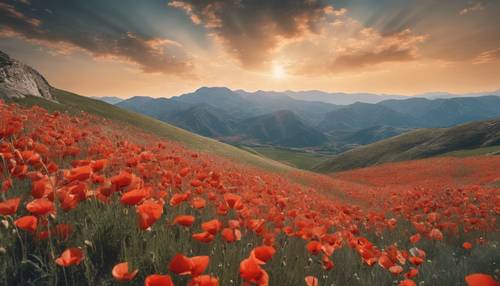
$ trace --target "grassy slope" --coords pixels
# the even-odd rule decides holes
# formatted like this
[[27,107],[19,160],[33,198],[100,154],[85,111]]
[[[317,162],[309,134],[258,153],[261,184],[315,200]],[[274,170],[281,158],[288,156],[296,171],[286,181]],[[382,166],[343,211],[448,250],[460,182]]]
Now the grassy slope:
[[166,139],[181,142],[188,148],[214,154],[235,160],[240,163],[248,164],[270,170],[274,170],[280,172],[294,170],[289,166],[240,149],[235,147],[209,138],[203,137],[173,126],[140,114],[122,109],[104,102],[61,90],[55,90],[54,93],[59,103],[51,102],[43,99],[32,97],[16,101],[20,104],[27,105],[38,105],[43,107],[50,111],[67,111],[71,113],[78,113],[82,111],[98,115],[113,120],[129,124]]
[[311,170],[315,166],[332,157],[330,156],[316,153],[301,151],[297,151],[289,149],[284,148],[270,147],[242,147],[245,149],[256,154],[290,165],[294,167],[306,170]]
[[[456,155],[477,155],[481,153],[480,151],[470,151],[476,149],[499,145],[500,143],[500,119],[494,120],[473,122],[449,128],[431,129],[422,129],[407,133],[348,151],[339,155],[334,158],[316,166],[315,170],[322,172],[331,172],[359,168],[382,163],[417,159],[424,158],[446,154],[454,155],[453,151],[461,151],[454,154]],[[462,150],[470,150],[466,152]]]

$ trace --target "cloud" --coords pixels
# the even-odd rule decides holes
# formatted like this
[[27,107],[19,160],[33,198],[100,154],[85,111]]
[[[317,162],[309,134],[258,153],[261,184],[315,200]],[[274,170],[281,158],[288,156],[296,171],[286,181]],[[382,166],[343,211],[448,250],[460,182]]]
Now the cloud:
[[473,61],[474,64],[481,64],[488,63],[499,62],[500,60],[500,48],[496,48],[498,49],[494,49],[486,51],[485,51],[479,54]]
[[245,0],[209,0],[205,1],[189,0],[175,0],[170,2],[168,6],[184,10],[193,23],[202,25],[207,28],[224,47],[232,55],[246,68],[258,68],[268,65],[272,59],[273,54],[283,45],[288,42],[300,39],[309,33],[317,33],[321,31],[322,23],[328,15],[343,15],[346,10],[336,10],[322,0],[269,0],[265,1]]
[[[165,38],[148,35],[133,30],[134,27],[127,26],[127,22],[122,19],[112,19],[112,15],[100,15],[97,7],[82,6],[84,2],[74,1],[61,1],[15,2],[9,3],[0,3],[0,37],[19,37],[47,47],[58,53],[70,53],[76,50],[82,50],[97,58],[106,58],[129,63],[135,65],[144,72],[149,73],[177,74],[181,75],[190,74],[194,65],[179,43]],[[86,1],[87,5],[95,4]],[[54,4],[45,6],[44,4]]]
[[426,36],[415,34],[410,28],[391,34],[383,34],[373,28],[367,28],[352,18],[346,17],[332,22],[328,33],[319,37],[309,39],[304,42],[291,47],[286,51],[287,57],[295,59],[288,63],[288,68],[293,74],[304,75],[316,75],[341,73],[367,69],[381,64],[393,62],[407,62],[416,60],[418,56],[418,45],[426,40]]
[[469,3],[469,5],[461,10],[459,13],[461,15],[463,15],[476,11],[484,10],[484,6],[482,2],[478,1],[480,2],[473,3]]

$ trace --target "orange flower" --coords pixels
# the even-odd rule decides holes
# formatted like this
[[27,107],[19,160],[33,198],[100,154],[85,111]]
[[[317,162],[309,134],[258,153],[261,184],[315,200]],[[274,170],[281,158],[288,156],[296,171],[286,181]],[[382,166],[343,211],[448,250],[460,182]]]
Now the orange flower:
[[145,189],[136,189],[124,193],[121,197],[120,202],[124,205],[135,205],[142,201],[144,199],[149,195],[148,191]]
[[259,261],[264,264],[265,263],[270,260],[275,253],[276,251],[273,247],[263,245],[265,246],[259,246],[255,248],[252,252],[252,253],[258,261]]
[[145,230],[147,229],[157,221],[160,219],[163,213],[163,205],[160,203],[158,203],[150,201],[146,201],[137,207],[137,212],[139,221],[139,225],[140,229]]
[[313,276],[306,276],[305,279],[306,285],[309,286],[316,286],[320,285],[318,283],[318,278],[317,278]]
[[267,285],[268,277],[267,272],[262,269],[259,264],[260,262],[255,257],[251,256],[250,257],[241,261],[240,266],[240,275],[244,280],[261,285]]
[[79,265],[83,259],[84,255],[82,250],[78,248],[68,248],[62,253],[60,257],[55,260],[56,264],[60,266],[67,267],[73,265]]
[[402,281],[397,285],[400,286],[415,286],[417,285],[414,281],[409,279],[406,279]]
[[172,260],[169,266],[169,270],[179,275],[190,275],[194,277],[201,275],[205,271],[208,266],[209,262],[209,256],[197,256],[190,258],[178,253]]
[[479,273],[476,273],[468,275],[464,278],[468,286],[500,286],[500,283],[496,281],[495,280],[492,276],[485,274]]
[[472,243],[468,242],[464,242],[462,246],[464,249],[468,250],[472,249],[473,246]]
[[214,235],[219,231],[220,231],[222,227],[222,223],[219,220],[215,219],[213,220],[212,220],[202,223],[201,228],[202,226],[202,229],[211,234]]
[[16,213],[21,199],[17,197],[15,198],[9,199],[2,202],[0,202],[0,214],[5,216],[12,215]]
[[315,255],[319,254],[321,250],[322,246],[320,242],[316,241],[310,241],[306,246],[307,249],[310,254]]
[[219,284],[218,279],[209,275],[203,275],[195,277],[188,283],[188,286],[218,286]]
[[130,281],[134,279],[138,272],[138,269],[132,270],[134,271],[129,272],[129,267],[128,262],[123,262],[118,264],[117,264],[113,267],[112,272],[112,276],[118,281]]
[[37,217],[33,216],[23,216],[14,221],[15,226],[26,231],[33,233],[36,231],[38,223],[38,221]]
[[30,202],[26,205],[26,209],[31,213],[37,215],[43,216],[54,211],[54,205],[51,201],[41,198],[43,199],[36,199]]
[[162,275],[154,274],[146,277],[145,282],[145,286],[174,286],[174,284],[170,276],[168,275]]
[[181,225],[186,227],[190,227],[194,222],[195,221],[195,217],[191,215],[180,215],[175,218],[173,223],[176,224]]

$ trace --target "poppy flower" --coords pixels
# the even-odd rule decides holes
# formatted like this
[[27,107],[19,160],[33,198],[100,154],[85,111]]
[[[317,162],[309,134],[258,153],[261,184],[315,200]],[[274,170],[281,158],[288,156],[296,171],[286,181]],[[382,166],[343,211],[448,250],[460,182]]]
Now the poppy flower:
[[206,269],[208,267],[209,261],[209,257],[207,256],[196,256],[190,258],[194,265],[191,271],[191,275],[193,276],[197,276],[202,274]]
[[417,234],[410,236],[410,242],[413,244],[415,244],[420,241],[421,237],[421,235],[417,233]]
[[241,196],[231,193],[227,193],[225,194],[224,195],[224,199],[227,204],[229,207],[230,208],[237,208],[239,205],[241,201]]
[[316,286],[320,285],[318,283],[318,278],[317,278],[313,276],[306,276],[305,278],[305,282],[307,286]]
[[403,272],[404,269],[399,265],[394,265],[389,268],[389,271],[394,275],[398,275],[402,272]]
[[117,264],[113,267],[112,272],[112,276],[118,281],[130,281],[134,279],[138,272],[138,269],[132,270],[134,271],[129,272],[129,266],[128,262],[123,262],[118,264]]
[[195,217],[191,215],[180,215],[176,217],[173,222],[175,224],[181,225],[186,227],[190,227],[194,222],[195,221]]
[[194,277],[199,275],[203,273],[207,269],[210,258],[207,256],[195,256],[190,258],[183,255],[178,252],[171,261],[169,266],[169,270],[177,274],[182,275],[190,275]]
[[164,275],[154,274],[146,277],[145,282],[145,286],[174,286],[174,284],[170,276],[168,275]]
[[173,206],[179,205],[181,203],[187,200],[188,200],[189,196],[187,193],[184,193],[182,194],[177,193],[173,195],[170,200],[170,205]]
[[222,228],[222,224],[219,220],[215,219],[213,220],[212,220],[202,223],[201,228],[202,226],[202,229],[211,234],[214,235]]
[[74,181],[76,180],[80,181],[84,181],[91,177],[92,171],[92,169],[90,165],[86,165],[84,166],[83,166],[71,169],[68,173],[65,174],[65,178],[70,181]]
[[194,239],[200,242],[205,243],[209,243],[215,239],[215,236],[210,233],[205,231],[206,232],[197,233],[193,234],[192,237]]
[[315,255],[319,254],[321,250],[322,246],[320,242],[316,241],[310,241],[306,246],[307,249],[310,254]]
[[234,230],[230,228],[225,228],[221,231],[221,235],[224,240],[229,243],[231,243],[237,240],[240,240],[241,238],[241,233],[238,238],[235,232],[237,231],[239,232],[238,228]]
[[191,275],[192,273],[193,268],[195,267],[195,263],[189,258],[179,253],[177,254],[176,254],[172,260],[169,265],[169,269],[170,271],[179,275]]
[[264,245],[265,246],[259,246],[255,248],[254,249],[252,252],[254,254],[255,258],[262,262],[263,264],[265,263],[272,258],[276,251],[273,247]]
[[43,199],[36,199],[30,202],[26,205],[26,208],[30,213],[41,216],[45,215],[54,211],[54,204],[50,201],[46,199],[42,198]]
[[401,282],[397,285],[400,286],[415,286],[417,285],[414,281],[409,279],[407,279],[400,281]]
[[206,202],[205,199],[198,197],[194,198],[193,199],[191,202],[191,206],[195,209],[201,209],[205,207],[206,206]]
[[143,189],[136,189],[124,193],[121,197],[120,200],[121,204],[125,205],[129,205],[129,206],[138,204],[140,202],[148,196],[148,194],[147,190]]
[[38,223],[38,221],[37,217],[33,216],[23,216],[14,221],[15,226],[26,231],[33,233],[36,231]]
[[420,258],[422,257],[414,256],[412,256],[408,259],[412,264],[417,266],[423,263],[424,263],[424,259]]
[[157,221],[160,219],[163,213],[163,204],[150,201],[146,201],[137,207],[138,221],[140,229],[145,230],[147,229]]
[[472,243],[468,242],[464,242],[462,245],[463,248],[467,250],[473,249],[471,248],[473,247]]
[[84,255],[82,250],[78,248],[68,248],[62,253],[60,257],[55,260],[56,264],[60,266],[67,267],[73,265],[79,265],[83,259]]
[[16,213],[21,199],[17,197],[15,198],[9,199],[2,202],[0,202],[0,214],[4,216],[12,215]]
[[430,231],[429,236],[430,238],[434,240],[441,240],[443,239],[443,235],[441,231],[438,229],[436,228],[434,228]]
[[418,269],[411,267],[413,268],[409,268],[411,269],[406,273],[405,273],[404,277],[408,279],[413,278],[417,276],[419,272]]
[[476,273],[468,275],[464,278],[468,286],[500,286],[500,283],[496,281],[495,280],[492,276],[485,274],[479,273]]
[[250,257],[241,261],[239,270],[240,272],[240,276],[246,281],[259,284],[268,279],[267,277],[267,273],[261,268],[259,264],[260,262],[254,257],[250,256]]
[[195,277],[190,281],[188,282],[188,286],[217,286],[220,284],[219,283],[218,279],[209,275],[203,275]]
[[393,266],[394,266],[394,262],[388,257],[390,256],[385,255],[381,255],[378,260],[378,264],[382,267],[386,269],[388,269]]

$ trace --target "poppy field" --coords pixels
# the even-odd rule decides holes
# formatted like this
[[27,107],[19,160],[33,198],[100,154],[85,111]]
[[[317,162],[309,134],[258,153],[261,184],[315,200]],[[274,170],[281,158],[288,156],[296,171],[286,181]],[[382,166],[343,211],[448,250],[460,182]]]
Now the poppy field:
[[202,286],[229,285],[305,285],[309,286],[338,285],[460,285],[479,286],[500,285],[499,217],[500,213],[500,157],[438,158],[390,164],[335,174],[329,176],[305,172],[273,173],[216,156],[187,149],[177,142],[167,141],[133,127],[85,113],[77,115],[48,111],[36,106],[28,108],[0,102],[0,285],[179,285]]

